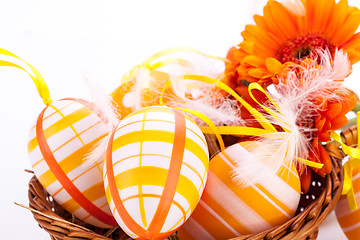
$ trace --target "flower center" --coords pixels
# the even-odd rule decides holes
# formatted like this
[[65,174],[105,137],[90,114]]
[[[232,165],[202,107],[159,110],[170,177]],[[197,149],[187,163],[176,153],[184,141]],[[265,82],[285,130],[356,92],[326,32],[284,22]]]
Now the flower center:
[[317,54],[311,51],[317,49],[328,49],[332,55],[335,51],[335,46],[322,36],[314,34],[307,34],[309,35],[299,36],[285,44],[281,50],[278,53],[277,57],[279,61],[283,63],[288,62],[293,62],[298,63],[304,58],[308,56],[316,58]]

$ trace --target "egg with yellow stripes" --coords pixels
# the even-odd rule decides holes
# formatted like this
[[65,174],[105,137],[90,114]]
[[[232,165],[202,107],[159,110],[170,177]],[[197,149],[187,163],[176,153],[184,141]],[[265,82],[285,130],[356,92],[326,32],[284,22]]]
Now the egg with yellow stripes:
[[95,113],[93,105],[86,101],[78,99],[63,99],[50,104],[39,115],[30,131],[28,145],[28,149],[30,161],[35,174],[41,184],[52,197],[58,203],[66,210],[85,222],[100,227],[109,228],[117,224],[109,209],[103,184],[103,160],[99,160],[91,163],[84,163],[85,158],[98,143],[102,139],[109,134],[105,129],[103,120]]
[[203,134],[197,125],[181,111],[166,107],[156,106],[147,107],[132,113],[122,120],[110,137],[104,167],[104,182],[109,205],[114,216],[121,228],[131,237],[137,239],[163,239],[175,232],[189,217],[194,210],[202,194],[207,177],[209,159],[207,144]]
[[298,174],[294,166],[285,166],[276,174],[269,171],[267,178],[258,180],[255,184],[245,185],[240,185],[234,181],[233,174],[237,164],[241,164],[247,161],[259,161],[258,159],[238,143],[227,148],[211,159],[209,169],[207,183],[202,197],[197,207],[187,222],[179,229],[178,233],[181,240],[206,239],[228,239],[244,235],[258,233],[264,230],[280,225],[293,217],[299,204],[300,196],[300,182]]
[[[335,211],[337,219],[343,231],[349,240],[355,240],[360,239],[360,208],[353,211],[351,211],[348,200],[346,194],[340,198],[340,199],[335,207]],[[360,167],[355,167],[353,171],[353,185],[356,202],[359,207],[360,205]]]
[[[139,107],[146,107],[160,104],[159,103],[159,96],[162,91],[166,86],[166,84],[169,80],[169,76],[167,73],[158,71],[150,71],[146,69],[140,69],[137,75],[121,84],[112,94],[112,99],[116,110],[119,116],[123,118],[132,112]],[[169,90],[167,87],[164,93],[164,102],[166,102],[167,98],[174,95]],[[137,106],[137,101],[140,106]]]

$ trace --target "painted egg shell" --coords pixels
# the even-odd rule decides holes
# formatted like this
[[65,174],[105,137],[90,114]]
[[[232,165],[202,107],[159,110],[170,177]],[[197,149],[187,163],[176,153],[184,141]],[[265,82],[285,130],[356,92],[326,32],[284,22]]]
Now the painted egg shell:
[[[343,231],[349,240],[356,240],[360,239],[360,208],[353,211],[350,209],[348,200],[346,195],[340,197],[340,199],[335,207],[335,211],[337,219]],[[359,196],[360,192],[360,167],[355,167],[353,171],[353,187],[357,205],[360,206],[360,200]]]
[[163,239],[175,232],[189,217],[195,208],[202,194],[207,177],[208,165],[208,151],[205,139],[199,127],[181,111],[166,107],[147,107],[133,113],[123,119],[110,138],[106,155],[104,178],[106,193],[111,210],[120,227],[132,238],[151,239]]
[[83,100],[77,99],[63,99],[55,102],[46,107],[40,114],[30,132],[28,147],[29,156],[33,170],[39,181],[49,194],[66,210],[85,222],[100,227],[107,228],[118,225],[112,215],[108,206],[103,185],[102,170],[103,162],[95,162],[91,164],[84,164],[84,157],[90,152],[100,139],[104,138],[108,133],[104,132],[104,125],[102,121],[96,114],[91,111],[91,104]]
[[149,74],[142,84],[141,89],[139,96],[134,90],[134,88],[137,83],[136,77],[124,83],[117,88],[112,94],[112,98],[115,104],[115,107],[118,113],[123,118],[132,112],[136,109],[135,103],[135,99],[138,97],[140,98],[141,107],[146,107],[160,104],[159,103],[159,94],[163,89],[169,79],[169,75],[167,73],[156,71],[151,71],[143,74]]
[[264,180],[259,180],[257,183],[246,186],[237,184],[232,178],[236,162],[254,161],[258,161],[252,154],[239,144],[236,144],[229,147],[211,159],[209,169],[207,183],[202,197],[196,209],[186,223],[180,228],[178,233],[181,239],[227,239],[252,233],[256,233],[279,225],[293,217],[298,206],[300,198],[300,182],[297,171],[293,165],[290,167],[284,167],[276,174],[269,173],[269,177]]

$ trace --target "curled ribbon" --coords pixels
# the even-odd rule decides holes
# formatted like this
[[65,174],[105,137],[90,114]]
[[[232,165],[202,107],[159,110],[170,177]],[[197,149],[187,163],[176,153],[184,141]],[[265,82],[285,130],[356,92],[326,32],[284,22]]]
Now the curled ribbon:
[[37,69],[36,69],[31,65],[22,59],[7,50],[0,48],[0,54],[16,58],[20,60],[30,67],[30,68],[33,72],[35,76],[34,76],[29,72],[22,67],[14,63],[8,61],[0,60],[0,66],[9,66],[18,68],[24,71],[29,74],[35,84],[39,94],[41,98],[42,98],[45,105],[49,105],[52,102],[48,88],[43,78]]
[[[208,117],[199,112],[189,109],[178,109],[187,112],[197,117],[205,122],[209,127],[200,127],[203,133],[214,133],[220,145],[221,152],[226,148],[222,139],[221,134],[230,135],[243,135],[272,138],[271,133],[277,132],[276,128],[270,123],[268,119],[237,94],[237,93],[224,83],[218,80],[199,75],[185,75],[181,78],[195,80],[214,85],[228,93],[240,102],[254,117],[261,124],[264,129],[239,126],[215,126]],[[248,88],[251,98],[255,101],[268,113],[278,122],[284,124],[281,124],[285,132],[290,132],[289,128],[286,128],[286,125],[282,119],[277,116],[282,115],[280,109],[273,100],[258,83],[251,83]],[[252,93],[253,90],[258,90],[265,94],[276,110],[274,110],[265,106],[258,102],[258,101]],[[315,168],[322,168],[323,164],[314,162],[301,158],[297,158],[298,161]],[[163,95],[166,89],[170,86],[171,82],[169,80],[161,93],[159,101],[163,106]]]
[[177,64],[183,66],[190,65],[190,62],[184,59],[178,58],[172,58],[154,62],[156,60],[159,58],[169,55],[177,53],[186,52],[190,52],[198,54],[208,58],[223,61],[228,61],[224,58],[218,57],[205,54],[195,49],[187,47],[179,47],[175,48],[172,48],[161,51],[153,55],[147,59],[141,64],[136,66],[127,74],[123,77],[122,82],[123,83],[125,83],[133,79],[140,70],[141,69],[145,69],[145,71],[152,71],[168,65]]
[[[342,194],[345,195],[346,193],[350,208],[352,211],[357,209],[358,207],[357,205],[354,191],[352,177],[353,179],[352,173],[354,168],[360,165],[360,151],[359,149],[348,146],[344,143],[343,143],[341,138],[336,132],[332,131],[330,133],[330,137],[341,144],[342,148],[342,151],[349,156],[350,156],[349,160],[344,164],[344,181]],[[358,139],[357,143],[359,144],[360,136],[360,111],[358,112],[357,113],[357,125]]]
[[[214,134],[218,141],[221,151],[225,150],[225,145],[221,135],[244,135],[258,137],[269,138],[273,137],[272,133],[278,132],[273,124],[262,114],[236,93],[236,92],[223,82],[206,76],[198,75],[185,75],[180,77],[185,80],[193,80],[213,85],[229,94],[242,104],[259,123],[264,129],[239,126],[216,126],[208,117],[201,113],[192,109],[178,108],[177,109],[191,114],[197,117],[203,121],[209,126],[205,127],[200,127],[203,133],[208,134]],[[136,66],[127,74],[123,77],[122,82],[125,83],[134,79],[140,70],[142,69],[149,74],[152,71],[171,64],[178,64],[183,66],[191,63],[181,58],[172,58],[158,61],[159,58],[176,53],[187,52],[196,53],[208,58],[213,59],[220,60],[224,62],[228,60],[223,58],[211,56],[200,52],[194,49],[184,47],[186,48],[172,48],[157,53],[150,57],[141,64]],[[282,127],[285,132],[290,132],[290,130],[282,119],[283,116],[279,108],[273,100],[259,84],[255,83],[251,83],[249,86],[249,93],[252,99],[256,102]],[[261,104],[251,92],[255,90],[259,90],[265,95],[271,103],[274,109],[270,108]],[[323,164],[314,162],[301,158],[297,158],[298,161],[315,168],[322,168]],[[163,99],[166,89],[170,87],[172,83],[169,79],[160,93],[159,100],[160,105],[166,106]]]

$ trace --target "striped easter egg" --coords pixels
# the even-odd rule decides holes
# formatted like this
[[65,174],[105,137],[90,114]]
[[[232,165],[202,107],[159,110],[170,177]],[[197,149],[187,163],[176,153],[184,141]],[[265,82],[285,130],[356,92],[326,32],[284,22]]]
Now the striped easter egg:
[[158,106],[144,108],[133,113],[123,119],[110,138],[106,155],[104,175],[106,194],[112,212],[119,225],[131,237],[137,239],[163,239],[175,232],[189,217],[195,208],[202,194],[207,177],[208,165],[208,151],[205,139],[199,127],[182,112],[171,108]]
[[289,167],[283,167],[277,174],[269,173],[267,178],[254,184],[246,185],[240,185],[234,181],[232,177],[236,164],[240,164],[248,161],[258,161],[254,156],[238,143],[229,147],[211,159],[210,163],[207,183],[202,197],[196,209],[190,218],[179,230],[178,234],[182,240],[195,239],[227,239],[243,235],[260,232],[267,229],[277,226],[292,218],[297,208],[300,198],[300,182],[297,171],[293,165]]
[[[141,71],[148,71],[141,74],[137,74],[137,76],[122,84],[112,93],[112,99],[115,105],[115,109],[122,119],[132,112],[138,107],[144,107],[151,106],[159,104],[159,96],[166,84],[169,79],[169,75],[167,73],[156,71],[150,71],[146,69],[142,69]],[[137,99],[140,106],[136,106]],[[136,90],[139,86],[139,91],[137,92]],[[165,96],[169,94],[166,92]]]
[[28,146],[28,150],[29,156],[33,170],[39,181],[49,194],[66,210],[85,222],[99,227],[108,228],[117,225],[115,220],[112,215],[108,206],[104,188],[102,175],[103,161],[84,164],[84,157],[93,149],[96,144],[108,134],[105,130],[103,121],[92,110],[93,108],[91,104],[83,100],[77,99],[63,99],[55,102],[49,105],[41,112],[30,131]]
[[[360,207],[353,211],[350,209],[346,194],[340,198],[340,199],[335,207],[335,211],[337,219],[343,231],[349,240],[356,240],[360,239]],[[357,205],[360,206],[360,167],[355,167],[353,171],[353,186]]]

